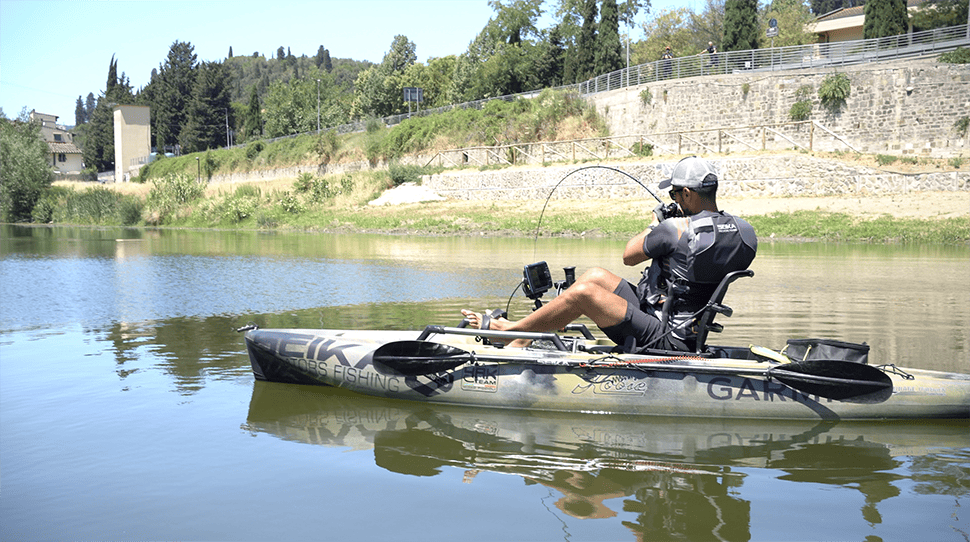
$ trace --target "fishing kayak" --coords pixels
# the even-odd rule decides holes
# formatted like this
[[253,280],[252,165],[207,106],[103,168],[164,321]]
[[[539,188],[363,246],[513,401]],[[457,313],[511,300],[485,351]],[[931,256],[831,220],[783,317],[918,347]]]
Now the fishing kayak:
[[[622,353],[608,340],[595,338],[585,329],[579,334],[506,332],[431,325],[419,331],[295,329],[245,329],[245,340],[255,379],[273,382],[334,386],[371,396],[454,405],[599,414],[723,418],[847,420],[970,418],[970,375],[876,365],[843,359],[794,359],[778,351],[759,347],[710,346],[704,355],[688,352]],[[501,347],[500,339],[528,338],[533,345],[526,348]]]

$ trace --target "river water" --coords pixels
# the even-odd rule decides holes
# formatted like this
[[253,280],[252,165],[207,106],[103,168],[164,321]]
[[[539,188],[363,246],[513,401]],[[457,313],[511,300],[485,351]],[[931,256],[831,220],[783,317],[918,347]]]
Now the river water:
[[[619,417],[441,407],[361,397],[336,389],[254,382],[239,327],[253,322],[262,327],[419,329],[428,324],[455,324],[461,308],[505,307],[527,263],[548,260],[558,281],[563,266],[605,266],[635,280],[639,269],[621,267],[623,241],[595,239],[509,239],[0,226],[0,539],[201,540],[499,540],[967,540],[970,535],[970,424],[962,423],[810,423]],[[870,363],[970,373],[970,252],[967,247],[919,247],[776,243],[763,239],[751,278],[734,283],[725,301],[735,312],[711,343],[783,347],[787,338],[823,337],[871,344]],[[516,292],[509,309],[514,317],[529,310],[531,303]]]

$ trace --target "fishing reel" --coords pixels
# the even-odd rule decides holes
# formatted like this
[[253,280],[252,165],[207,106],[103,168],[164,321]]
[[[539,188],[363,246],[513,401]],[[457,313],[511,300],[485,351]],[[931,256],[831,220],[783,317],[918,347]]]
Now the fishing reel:
[[654,209],[654,213],[661,222],[669,218],[678,217],[683,217],[684,215],[677,203],[669,203],[667,204],[660,204]]

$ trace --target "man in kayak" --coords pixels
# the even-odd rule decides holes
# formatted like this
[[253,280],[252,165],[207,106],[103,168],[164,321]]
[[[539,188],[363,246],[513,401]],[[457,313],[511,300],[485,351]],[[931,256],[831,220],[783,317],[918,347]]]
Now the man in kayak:
[[[727,273],[748,268],[756,255],[757,239],[753,229],[746,221],[719,210],[716,201],[718,181],[717,172],[708,161],[690,156],[675,164],[670,178],[660,182],[660,189],[670,188],[670,196],[685,215],[661,219],[662,213],[656,210],[651,225],[627,243],[623,256],[624,265],[632,266],[653,259],[637,286],[603,268],[591,268],[561,294],[521,320],[513,321],[502,318],[488,318],[468,310],[461,311],[473,326],[505,331],[547,332],[561,329],[581,316],[587,316],[613,341],[634,351],[650,348],[686,351],[694,350],[696,334],[690,322],[692,314],[704,306],[718,284]],[[671,282],[675,293],[667,329],[663,329],[661,311]],[[515,340],[509,346],[526,346],[529,341]]]

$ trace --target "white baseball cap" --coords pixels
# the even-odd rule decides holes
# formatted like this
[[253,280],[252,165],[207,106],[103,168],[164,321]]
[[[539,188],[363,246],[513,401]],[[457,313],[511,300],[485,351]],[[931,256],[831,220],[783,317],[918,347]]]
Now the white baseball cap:
[[659,185],[659,189],[665,189],[671,186],[683,187],[693,189],[716,188],[718,185],[718,177],[716,169],[708,161],[695,157],[687,157],[678,162],[674,167],[670,178],[662,181]]

